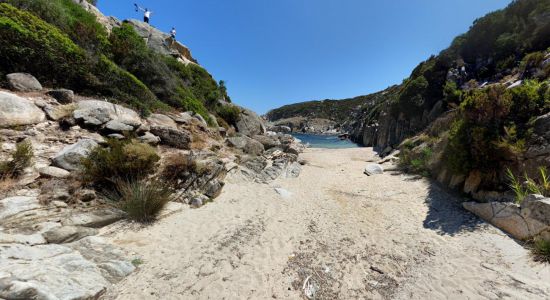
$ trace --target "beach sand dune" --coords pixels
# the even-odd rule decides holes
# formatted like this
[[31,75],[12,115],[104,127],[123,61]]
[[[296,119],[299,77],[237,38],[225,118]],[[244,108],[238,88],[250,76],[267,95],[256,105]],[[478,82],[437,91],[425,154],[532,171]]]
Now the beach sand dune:
[[368,177],[363,174],[364,163],[376,155],[370,148],[339,150],[308,149],[303,155],[308,162],[299,178],[278,180],[268,185],[244,182],[235,177],[230,177],[222,195],[213,202],[199,209],[185,209],[144,228],[128,228],[106,235],[115,243],[133,252],[142,262],[137,271],[114,287],[104,298],[131,299],[302,299],[401,299],[550,299],[550,267],[532,261],[527,250],[504,233],[463,210],[459,198],[429,180],[402,174],[386,174]]

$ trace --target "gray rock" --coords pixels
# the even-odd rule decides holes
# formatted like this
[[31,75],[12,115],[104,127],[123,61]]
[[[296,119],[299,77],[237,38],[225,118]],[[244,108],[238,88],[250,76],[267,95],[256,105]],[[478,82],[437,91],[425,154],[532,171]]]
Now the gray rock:
[[16,91],[24,92],[41,91],[42,87],[39,81],[35,77],[30,74],[26,73],[11,73],[6,76],[7,81],[10,89]]
[[14,94],[0,91],[0,127],[10,127],[14,126],[36,124],[45,121],[45,113],[30,101]]
[[195,119],[191,113],[187,112],[184,112],[172,117],[175,122],[188,125],[192,124],[192,121]]
[[196,114],[192,115],[204,126],[208,126],[208,124],[204,118],[199,114],[194,113]]
[[109,134],[108,137],[114,139],[118,140],[122,140],[126,138],[124,135],[116,133],[112,133],[114,134]]
[[365,167],[364,174],[370,176],[382,174],[383,174],[384,170],[382,166],[378,164],[369,164]]
[[87,100],[78,102],[75,110],[73,116],[76,120],[82,122],[87,125],[100,126],[112,120],[117,120],[117,121],[136,128],[140,126],[142,122],[138,114],[132,110],[109,102],[96,100]]
[[259,142],[253,139],[248,139],[246,144],[244,148],[243,149],[244,152],[251,155],[257,155],[255,156],[261,155],[264,151],[265,150],[263,145]]
[[302,170],[301,164],[297,162],[293,162],[287,167],[285,175],[286,178],[298,178]]
[[104,125],[104,128],[115,132],[129,132],[134,130],[134,127],[126,124],[117,120],[111,120]]
[[221,193],[223,189],[224,185],[224,183],[217,179],[215,179],[208,181],[208,182],[204,188],[204,194],[210,198],[210,199],[214,199],[218,197]]
[[228,145],[234,147],[238,149],[244,149],[249,139],[248,137],[242,136],[237,136],[233,137],[229,137],[227,140]]
[[302,151],[302,150],[299,145],[300,144],[295,143],[291,143],[284,148],[284,152],[292,154],[299,155]]
[[0,221],[12,216],[16,215],[20,213],[40,208],[39,200],[35,197],[16,196],[18,197],[11,197],[0,200]]
[[198,195],[193,197],[192,197],[189,202],[190,205],[196,208],[198,208],[202,206],[207,203],[210,199],[207,196],[203,195]]
[[262,135],[266,133],[265,125],[262,120],[257,114],[250,110],[241,108],[241,112],[238,120],[236,124],[236,128],[238,132],[250,137],[256,135]]
[[43,108],[48,118],[55,121],[59,121],[61,119],[69,117],[72,117],[74,111],[76,107],[74,104],[70,104],[66,105],[56,105],[58,106],[47,105]]
[[76,198],[77,196],[79,200],[83,202],[89,202],[95,200],[97,196],[96,197],[96,192],[93,190],[88,189],[85,189],[81,190],[76,193]]
[[62,221],[62,224],[66,226],[79,226],[97,228],[103,227],[109,225],[122,219],[124,215],[121,211],[107,208],[73,215],[67,219]]
[[156,145],[160,143],[161,141],[161,139],[157,136],[156,136],[149,132],[147,132],[143,135],[138,137],[138,141],[139,140],[142,142],[152,145]]
[[151,114],[147,119],[148,123],[152,126],[156,126],[167,127],[175,129],[177,129],[177,123],[171,118],[165,115],[161,114]]
[[130,274],[136,268],[124,258],[128,256],[121,250],[107,243],[99,237],[87,237],[71,244],[59,245],[54,244],[31,246],[16,244],[0,245],[0,273],[2,277],[0,281],[0,299],[98,299],[110,285],[119,281],[124,277]]
[[74,93],[72,90],[64,89],[55,89],[57,90],[52,90],[47,93],[50,96],[58,101],[59,103],[64,104],[68,104],[73,102],[74,100]]
[[53,162],[55,166],[71,171],[78,171],[81,167],[81,163],[82,159],[87,157],[94,148],[98,146],[98,143],[93,140],[89,139],[84,139],[72,145],[66,147],[53,158]]
[[169,127],[153,126],[151,128],[151,133],[159,137],[162,143],[175,148],[188,150],[192,141],[190,133],[186,131],[174,129]]
[[53,228],[41,234],[48,243],[58,244],[67,243],[76,241],[88,236],[96,235],[100,232],[97,229],[78,226],[62,226]]
[[264,146],[265,150],[267,150],[272,148],[281,146],[281,143],[277,137],[272,137],[264,135],[256,135],[252,137],[252,138],[258,141]]
[[39,170],[39,172],[42,177],[49,178],[66,178],[70,176],[70,172],[67,171],[63,169],[51,166],[49,166]]

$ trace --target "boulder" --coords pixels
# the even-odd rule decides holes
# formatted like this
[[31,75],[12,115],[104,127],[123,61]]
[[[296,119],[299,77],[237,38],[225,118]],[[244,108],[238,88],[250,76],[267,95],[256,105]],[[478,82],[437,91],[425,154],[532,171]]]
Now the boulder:
[[203,195],[197,195],[195,196],[194,196],[190,199],[189,204],[195,208],[198,208],[202,206],[207,203],[210,199],[207,196]]
[[236,136],[234,137],[229,137],[227,140],[227,144],[230,146],[240,149],[244,149],[249,139],[250,138],[248,138],[244,136]]
[[195,119],[191,113],[187,112],[182,112],[184,113],[180,113],[172,117],[175,122],[188,125],[192,124],[193,120]]
[[292,143],[287,145],[284,147],[284,152],[296,155],[299,155],[302,151],[300,144],[296,143]]
[[59,227],[55,227],[41,234],[48,243],[57,244],[68,243],[76,241],[88,236],[96,235],[99,233],[97,229],[78,226],[63,226]]
[[58,101],[59,103],[64,104],[68,104],[73,102],[74,100],[74,93],[72,90],[64,89],[55,89],[57,90],[52,90],[47,93],[50,96]]
[[51,166],[40,168],[39,172],[42,177],[49,178],[66,178],[70,176],[70,172],[67,171],[63,169]]
[[73,113],[73,117],[78,121],[83,122],[85,125],[98,126],[102,125],[112,120],[116,120],[121,123],[137,128],[142,124],[142,122],[138,114],[134,111],[116,104],[110,103],[105,101],[93,100],[85,100],[77,103],[76,108]]
[[69,171],[76,171],[81,169],[81,163],[82,159],[88,157],[92,150],[98,146],[98,144],[96,141],[89,139],[83,139],[72,145],[66,147],[53,158],[53,164],[58,167],[62,168]]
[[248,109],[240,108],[242,110],[236,123],[236,128],[238,132],[247,136],[262,135],[266,133],[266,129],[262,120],[256,113]]
[[55,106],[51,105],[47,105],[42,109],[45,111],[48,118],[55,121],[58,121],[64,118],[71,117],[72,117],[74,111],[76,107],[74,104],[69,104],[65,105],[59,105]]
[[204,194],[210,198],[213,199],[218,197],[221,193],[223,189],[224,185],[224,183],[217,179],[215,179],[208,181],[208,182],[203,189],[204,189]]
[[147,119],[148,123],[152,126],[156,126],[167,127],[175,129],[177,129],[177,123],[171,118],[165,115],[161,114],[151,114]]
[[252,137],[252,138],[256,140],[262,144],[264,146],[265,150],[271,149],[272,148],[281,146],[281,142],[276,137],[272,137],[264,135],[256,135]]
[[14,94],[0,91],[0,127],[7,127],[36,124],[45,121],[45,113],[30,101]]
[[253,139],[248,139],[246,144],[244,148],[243,149],[244,152],[248,154],[257,156],[261,155],[264,151],[265,150],[263,145],[259,142]]
[[141,136],[138,137],[138,140],[145,143],[152,145],[156,145],[160,143],[161,141],[161,139],[157,136],[156,136],[149,132],[147,132]]
[[134,130],[134,127],[123,123],[121,122],[117,119],[118,120],[112,120],[106,123],[104,126],[105,129],[116,132],[129,132]]
[[159,137],[162,143],[175,148],[187,150],[189,149],[192,141],[191,135],[189,132],[168,127],[158,126],[151,126],[151,133]]
[[26,92],[41,91],[42,87],[39,81],[35,77],[30,74],[26,73],[11,73],[6,76],[9,88],[12,90],[22,92]]
[[365,168],[363,173],[369,176],[373,176],[376,175],[383,174],[384,170],[382,166],[378,164],[368,164]]

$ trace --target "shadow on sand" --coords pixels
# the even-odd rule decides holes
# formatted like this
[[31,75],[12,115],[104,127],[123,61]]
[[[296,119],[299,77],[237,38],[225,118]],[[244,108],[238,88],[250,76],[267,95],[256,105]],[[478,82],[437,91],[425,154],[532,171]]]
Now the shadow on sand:
[[427,216],[423,223],[424,228],[433,230],[442,235],[452,235],[467,231],[474,231],[487,223],[465,210],[461,204],[463,200],[460,196],[444,187],[432,180],[430,184],[429,193],[425,201],[429,208]]

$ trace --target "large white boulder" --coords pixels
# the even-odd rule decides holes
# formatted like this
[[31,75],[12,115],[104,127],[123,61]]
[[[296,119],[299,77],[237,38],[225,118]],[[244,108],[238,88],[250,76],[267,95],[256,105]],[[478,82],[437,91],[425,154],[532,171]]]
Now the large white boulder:
[[25,92],[40,91],[42,90],[42,86],[36,78],[30,74],[26,73],[11,73],[6,76],[9,88],[15,91]]
[[45,121],[45,113],[32,102],[26,99],[11,93],[0,91],[0,127],[9,127],[14,126],[36,124]]
[[86,101],[81,101],[76,104],[76,108],[73,113],[73,117],[78,121],[80,121],[87,125],[99,126],[109,122],[110,121],[115,120],[121,123],[137,128],[142,124],[140,117],[135,111],[116,104],[98,100],[84,100]]

